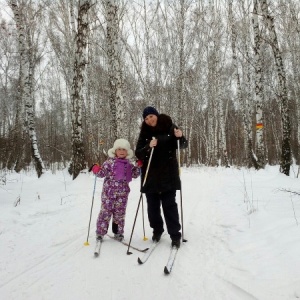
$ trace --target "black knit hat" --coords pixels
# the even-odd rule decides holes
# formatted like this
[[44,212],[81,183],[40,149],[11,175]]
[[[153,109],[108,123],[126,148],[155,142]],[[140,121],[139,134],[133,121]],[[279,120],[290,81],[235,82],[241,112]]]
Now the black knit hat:
[[154,115],[158,116],[159,114],[157,110],[153,107],[151,106],[149,106],[145,108],[143,112],[143,119],[144,119],[149,115],[151,114]]

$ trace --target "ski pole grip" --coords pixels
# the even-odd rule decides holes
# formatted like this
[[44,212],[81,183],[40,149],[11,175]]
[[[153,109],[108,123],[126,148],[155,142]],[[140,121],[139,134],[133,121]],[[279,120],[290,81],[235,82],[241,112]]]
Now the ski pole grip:
[[[147,167],[145,174],[144,180],[142,186],[143,186],[145,185],[148,174],[149,169],[152,158],[153,153],[154,149],[154,147],[152,147],[151,150],[150,156]],[[155,139],[155,137],[152,137],[152,139]]]
[[181,164],[180,157],[180,142],[178,138],[177,141],[177,156],[179,171],[179,177],[181,172],[180,166]]

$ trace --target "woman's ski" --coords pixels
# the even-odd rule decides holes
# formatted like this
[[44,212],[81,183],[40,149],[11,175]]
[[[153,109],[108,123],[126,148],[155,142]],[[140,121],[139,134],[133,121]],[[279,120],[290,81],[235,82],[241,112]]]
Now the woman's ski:
[[176,257],[177,253],[179,248],[178,248],[175,246],[174,245],[171,249],[170,253],[166,266],[164,268],[164,273],[167,275],[171,273]]
[[153,242],[150,247],[148,251],[144,254],[145,255],[141,258],[138,257],[138,263],[140,264],[144,264],[148,259],[156,247],[159,242]]

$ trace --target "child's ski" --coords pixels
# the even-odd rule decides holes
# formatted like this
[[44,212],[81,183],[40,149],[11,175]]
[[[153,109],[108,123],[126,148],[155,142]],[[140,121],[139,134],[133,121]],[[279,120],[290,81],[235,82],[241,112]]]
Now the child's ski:
[[[150,249],[149,248],[141,249],[134,246],[130,245],[130,249],[131,248],[137,251],[142,252],[146,252]],[[108,234],[107,235],[107,236],[116,241],[119,242],[128,247],[129,245],[128,243],[124,241],[120,241],[116,239],[112,236]]]
[[100,255],[101,245],[102,245],[102,241],[98,240],[96,240],[96,244],[94,252],[94,256],[97,257]]

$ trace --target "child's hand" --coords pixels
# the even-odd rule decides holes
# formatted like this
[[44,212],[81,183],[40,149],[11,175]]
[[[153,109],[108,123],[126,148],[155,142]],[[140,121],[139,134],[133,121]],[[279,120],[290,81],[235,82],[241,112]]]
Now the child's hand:
[[92,171],[95,175],[96,174],[101,170],[101,166],[97,165],[99,164],[94,164],[92,167]]
[[143,165],[143,161],[142,160],[138,160],[136,163],[137,167],[141,168]]

